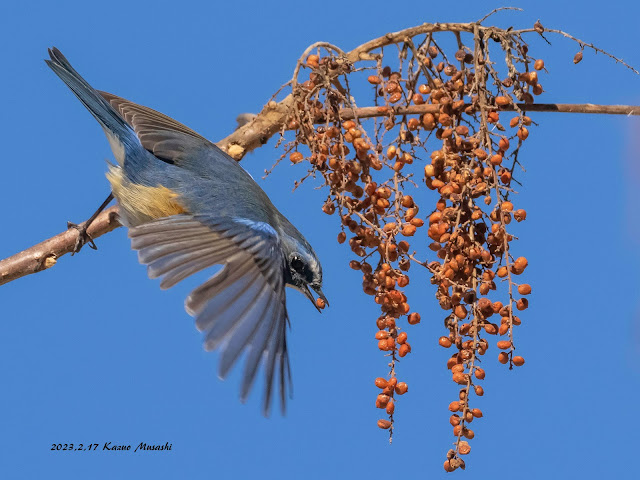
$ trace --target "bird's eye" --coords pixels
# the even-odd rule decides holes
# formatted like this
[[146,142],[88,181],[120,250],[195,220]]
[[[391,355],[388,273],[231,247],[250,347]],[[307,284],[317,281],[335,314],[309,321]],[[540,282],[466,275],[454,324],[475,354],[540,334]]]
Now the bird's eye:
[[304,264],[302,261],[299,257],[293,257],[291,260],[290,264],[293,269],[298,272],[302,272],[304,268]]

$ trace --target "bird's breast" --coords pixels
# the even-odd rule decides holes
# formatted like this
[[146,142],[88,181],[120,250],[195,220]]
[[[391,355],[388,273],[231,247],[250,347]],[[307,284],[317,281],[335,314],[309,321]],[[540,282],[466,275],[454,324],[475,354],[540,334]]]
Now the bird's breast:
[[122,169],[116,166],[110,166],[106,176],[111,185],[112,191],[119,204],[121,211],[119,215],[123,216],[128,226],[135,226],[151,220],[187,212],[186,208],[177,199],[178,193],[162,185],[154,186],[147,186],[134,183],[124,177]]

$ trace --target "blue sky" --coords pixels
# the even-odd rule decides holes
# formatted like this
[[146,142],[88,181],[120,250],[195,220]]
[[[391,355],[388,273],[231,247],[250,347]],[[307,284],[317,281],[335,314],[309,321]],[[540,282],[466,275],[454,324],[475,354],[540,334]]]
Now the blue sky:
[[[293,327],[290,337],[295,396],[286,417],[262,418],[257,391],[244,406],[237,401],[239,372],[223,383],[216,378],[217,355],[204,353],[192,320],[182,309],[187,286],[163,292],[145,274],[121,229],[98,240],[99,250],[63,258],[53,269],[0,287],[0,477],[5,478],[256,478],[363,478],[386,473],[417,478],[445,476],[441,463],[453,439],[446,406],[458,395],[444,366],[448,353],[437,346],[443,322],[426,275],[415,272],[409,291],[412,307],[423,315],[422,323],[411,330],[413,351],[399,369],[411,391],[398,402],[393,446],[376,426],[374,378],[385,373],[385,362],[373,338],[377,308],[360,290],[360,275],[347,269],[349,252],[335,243],[337,220],[319,212],[323,194],[308,184],[292,193],[291,185],[302,170],[283,166],[261,184],[276,204],[307,236],[322,259],[330,308],[319,315],[303,296],[290,289],[288,304]],[[67,220],[82,221],[108,194],[105,159],[113,158],[100,128],[43,62],[47,47],[56,45],[96,88],[106,90],[168,114],[214,140],[227,136],[238,113],[258,111],[280,85],[290,78],[296,59],[308,44],[322,39],[348,49],[382,34],[427,21],[470,21],[501,5],[494,2],[421,3],[365,2],[283,2],[267,6],[262,2],[110,2],[106,5],[80,2],[31,2],[29,6],[2,6],[0,17],[0,41],[3,46],[0,181],[3,225],[0,250],[1,259],[61,231]],[[528,256],[527,279],[535,291],[515,338],[528,364],[511,373],[488,357],[484,397],[476,402],[486,417],[475,423],[467,471],[456,476],[485,479],[507,472],[519,478],[634,478],[633,455],[640,445],[633,429],[635,400],[639,393],[640,327],[638,194],[640,182],[638,120],[624,117],[539,114],[521,158],[527,169],[515,206],[528,210],[528,221],[517,227],[516,253]],[[630,2],[539,2],[515,2],[526,12],[495,15],[493,23],[502,26],[530,27],[538,17],[545,26],[565,29],[640,66],[637,20],[640,8]],[[551,35],[553,47],[534,41],[531,52],[546,61],[545,100],[567,103],[640,104],[640,77],[587,50],[580,66],[572,65],[576,45]],[[110,452],[51,452],[52,443],[173,443],[172,451],[141,454]],[[277,157],[273,142],[246,157],[242,164],[258,179]]]

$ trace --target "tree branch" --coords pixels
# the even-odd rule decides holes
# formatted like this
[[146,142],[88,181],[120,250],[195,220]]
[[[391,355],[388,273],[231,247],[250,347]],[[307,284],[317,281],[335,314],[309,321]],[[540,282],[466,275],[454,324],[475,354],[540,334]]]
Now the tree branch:
[[[331,82],[361,61],[379,61],[382,57],[382,49],[387,46],[411,41],[415,36],[447,31],[457,33],[465,32],[476,34],[481,31],[483,39],[507,33],[502,29],[479,25],[488,15],[478,22],[464,23],[427,23],[378,37],[363,44],[346,53],[332,45],[321,42],[311,45],[297,62],[293,77],[285,86],[296,86],[299,71],[308,53],[313,49],[324,48],[337,54],[336,60],[347,69],[337,68],[327,73]],[[265,144],[272,136],[287,129],[298,97],[291,93],[279,102],[270,101],[259,114],[243,118],[238,129],[216,144],[236,160],[241,160],[246,153]],[[13,256],[0,261],[0,286],[23,276],[44,270],[54,265],[60,257],[73,251],[79,233],[74,229],[70,229]],[[587,113],[629,115],[640,115],[640,106],[579,104],[529,104],[520,103],[495,108],[504,111]],[[441,105],[424,104],[400,107],[380,106],[341,109],[337,112],[342,120],[400,115],[416,115],[439,112]],[[120,226],[116,206],[106,210],[95,219],[88,231],[92,238],[96,238]],[[579,43],[581,49],[587,47],[606,54],[625,65],[621,60],[595,47],[558,30],[548,30],[537,24],[533,29],[509,32],[518,35],[527,32],[550,32],[563,35]],[[315,123],[326,123],[327,118],[317,118]],[[490,15],[502,9],[495,9]],[[381,53],[371,53],[378,49]]]
[[[27,275],[39,272],[55,265],[60,257],[73,251],[78,234],[76,229],[71,228],[34,246],[5,259],[0,261],[0,285],[4,284]],[[94,239],[108,233],[121,225],[117,218],[118,206],[113,206],[102,212],[90,226],[87,233]]]
[[[54,265],[57,259],[73,250],[77,237],[76,229],[70,229],[17,254],[0,261],[0,286],[21,277],[47,269]],[[640,106],[622,105],[568,104],[537,104],[519,104],[498,108],[502,111],[516,111],[516,107],[523,111],[534,112],[552,112],[629,115],[640,115]],[[388,115],[392,113],[396,115],[434,113],[439,111],[439,105],[428,105],[424,104],[390,109],[386,107],[364,107],[352,109],[342,109],[340,113],[341,119],[366,118]],[[90,226],[88,233],[95,239],[121,226],[116,217],[117,211],[117,205],[102,212]],[[273,134],[281,129],[280,121],[282,112],[280,105],[270,111],[265,110],[258,116],[260,120],[256,125],[260,125],[262,135]],[[254,138],[258,130],[245,130],[248,139]],[[225,143],[228,139],[223,139],[219,144]],[[317,122],[324,123],[324,119]],[[245,144],[251,146],[252,142]]]
[[[624,105],[569,104],[560,103],[544,104],[535,103],[531,104],[519,103],[518,104],[499,107],[495,108],[500,111],[548,112],[599,114],[636,115],[640,115],[640,106]],[[407,107],[390,108],[386,106],[380,106],[340,109],[340,118],[346,120],[356,118],[367,118],[388,115],[392,113],[398,115],[405,115],[431,113],[436,113],[440,112],[440,105],[436,104],[425,104],[421,105],[414,105]],[[324,123],[324,120],[319,120],[318,123]]]

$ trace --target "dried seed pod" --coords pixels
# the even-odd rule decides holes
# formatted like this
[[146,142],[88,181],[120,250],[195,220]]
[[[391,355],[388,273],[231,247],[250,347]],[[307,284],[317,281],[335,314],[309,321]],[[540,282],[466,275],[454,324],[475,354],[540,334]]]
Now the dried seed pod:
[[575,54],[575,55],[573,59],[573,63],[576,64],[580,63],[582,61],[583,57],[583,55],[582,50]]

